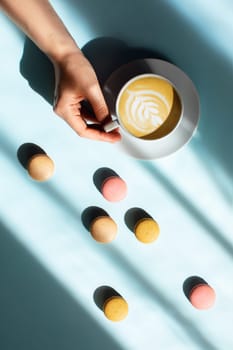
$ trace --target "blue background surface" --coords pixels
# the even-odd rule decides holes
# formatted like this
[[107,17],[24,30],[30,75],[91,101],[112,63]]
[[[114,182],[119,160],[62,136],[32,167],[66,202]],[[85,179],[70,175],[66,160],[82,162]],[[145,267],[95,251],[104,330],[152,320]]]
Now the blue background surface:
[[[140,161],[120,152],[116,146],[79,138],[63,121],[55,116],[51,109],[53,74],[51,64],[33,45],[4,15],[0,14],[1,35],[0,46],[0,102],[0,158],[1,170],[0,193],[0,347],[5,350],[22,349],[68,350],[81,349],[174,350],[178,349],[231,350],[233,346],[232,326],[233,322],[233,285],[232,281],[233,263],[232,211],[233,139],[233,47],[233,4],[228,0],[150,1],[114,1],[68,0],[63,2],[55,0],[52,3],[72,34],[94,65],[102,82],[118,64],[136,55],[152,54],[167,58],[187,73],[196,86],[200,96],[201,112],[198,131],[189,144],[173,155],[156,161]],[[47,183],[37,183],[31,180],[17,158],[17,149],[27,141],[40,145],[56,163],[56,175]],[[115,241],[108,245],[101,245],[94,241],[83,225],[81,218],[83,211],[90,206],[98,206],[106,210],[118,223],[119,233]],[[160,223],[161,231],[158,241],[148,246],[139,243],[124,223],[124,214],[132,207],[142,207]],[[95,289],[105,285],[115,288],[129,303],[129,315],[123,322],[116,324],[108,321],[93,300]],[[122,203],[107,203],[93,184],[93,175],[100,167],[109,167],[116,171],[128,184],[128,196]],[[217,294],[216,305],[209,311],[197,311],[189,304],[182,290],[183,282],[192,275],[200,276],[213,286]]]

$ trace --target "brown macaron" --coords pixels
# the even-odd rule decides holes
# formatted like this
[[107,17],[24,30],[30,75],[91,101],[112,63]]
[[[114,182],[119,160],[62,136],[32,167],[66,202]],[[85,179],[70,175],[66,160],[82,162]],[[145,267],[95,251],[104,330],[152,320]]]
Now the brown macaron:
[[90,232],[93,238],[97,241],[101,243],[108,243],[115,239],[117,232],[118,228],[116,223],[115,222],[111,217],[107,216],[99,216],[101,217],[97,217],[91,222],[90,227]]
[[27,165],[27,169],[29,174],[34,180],[44,182],[42,181],[46,181],[49,179],[53,176],[55,170],[55,166],[53,161],[48,155],[44,154],[36,154],[30,158]]

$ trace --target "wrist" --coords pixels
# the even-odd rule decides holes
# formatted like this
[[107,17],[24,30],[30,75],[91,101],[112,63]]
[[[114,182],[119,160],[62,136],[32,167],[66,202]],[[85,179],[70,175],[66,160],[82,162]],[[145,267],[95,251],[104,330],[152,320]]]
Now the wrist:
[[78,54],[82,55],[82,51],[79,48],[71,36],[68,40],[67,37],[63,39],[65,40],[61,40],[54,42],[51,39],[50,49],[46,52],[45,52],[52,62],[54,64],[58,64],[64,61],[69,56],[74,54]]

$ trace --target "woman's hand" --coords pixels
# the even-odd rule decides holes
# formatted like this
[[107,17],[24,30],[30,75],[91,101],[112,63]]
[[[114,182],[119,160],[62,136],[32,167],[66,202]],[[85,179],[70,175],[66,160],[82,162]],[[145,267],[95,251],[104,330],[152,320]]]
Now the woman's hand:
[[[56,82],[54,111],[66,121],[81,137],[110,142],[114,142],[119,141],[121,137],[118,131],[114,131],[107,133],[101,130],[101,124],[109,113],[96,76],[92,67],[79,48],[48,0],[0,0],[0,7],[51,60],[55,68]],[[81,101],[88,101],[93,110],[93,114],[84,109],[82,105]],[[88,124],[91,120],[93,124]]]
[[[84,56],[81,51],[78,49],[66,55],[57,61],[53,61],[55,69],[56,85],[55,91],[54,110],[62,119],[64,119],[79,136],[91,139],[109,142],[115,142],[121,139],[120,133],[115,130],[111,132],[107,133],[101,128],[101,125],[105,119],[109,117],[109,112],[100,87],[94,70],[89,62]],[[94,113],[93,113],[82,105],[82,101],[87,101],[91,106]]]

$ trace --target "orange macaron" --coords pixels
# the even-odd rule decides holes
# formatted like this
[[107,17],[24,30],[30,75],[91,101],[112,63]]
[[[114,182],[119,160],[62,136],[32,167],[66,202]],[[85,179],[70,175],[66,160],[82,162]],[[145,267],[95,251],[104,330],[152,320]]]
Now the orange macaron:
[[137,222],[134,228],[134,232],[136,237],[140,242],[145,243],[151,243],[155,241],[158,237],[160,232],[160,229],[158,223],[152,218],[147,217],[142,219]]
[[120,296],[112,296],[112,297],[106,300],[103,307],[103,311],[106,317],[110,320],[114,322],[116,322],[121,321],[127,317],[128,313],[128,304],[125,300],[125,299]]

